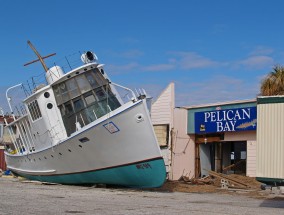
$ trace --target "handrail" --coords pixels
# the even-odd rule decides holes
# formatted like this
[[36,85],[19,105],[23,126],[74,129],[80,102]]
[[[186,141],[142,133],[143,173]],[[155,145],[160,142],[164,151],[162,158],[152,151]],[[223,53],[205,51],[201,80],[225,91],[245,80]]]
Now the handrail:
[[134,98],[134,101],[137,101],[137,98],[135,94],[132,90],[128,88],[112,82],[109,83],[111,84],[124,89],[130,91],[132,94],[133,98],[132,101]]
[[7,89],[6,92],[6,97],[10,110],[12,115],[14,119],[15,120],[16,120],[15,116],[13,112],[13,110],[10,103],[11,98],[9,97],[8,96],[8,91],[11,89],[15,88],[19,86],[22,86],[22,82],[21,84],[18,84]]

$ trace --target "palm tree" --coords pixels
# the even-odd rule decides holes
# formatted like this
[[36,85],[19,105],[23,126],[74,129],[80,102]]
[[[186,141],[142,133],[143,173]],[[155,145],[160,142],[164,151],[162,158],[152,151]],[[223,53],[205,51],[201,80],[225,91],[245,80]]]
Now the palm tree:
[[278,65],[274,67],[272,72],[270,72],[262,82],[261,85],[261,89],[260,89],[262,97],[263,96],[284,95],[284,66],[280,66]]

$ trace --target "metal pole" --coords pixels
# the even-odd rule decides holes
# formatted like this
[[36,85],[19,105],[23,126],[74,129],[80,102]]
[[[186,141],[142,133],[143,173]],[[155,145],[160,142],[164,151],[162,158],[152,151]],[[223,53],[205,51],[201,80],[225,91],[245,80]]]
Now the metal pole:
[[6,90],[6,97],[10,110],[14,120],[16,120],[15,116],[13,112],[13,110],[10,103],[11,98],[9,97],[8,96],[8,91],[11,89],[18,87],[22,85],[22,83],[11,87]]

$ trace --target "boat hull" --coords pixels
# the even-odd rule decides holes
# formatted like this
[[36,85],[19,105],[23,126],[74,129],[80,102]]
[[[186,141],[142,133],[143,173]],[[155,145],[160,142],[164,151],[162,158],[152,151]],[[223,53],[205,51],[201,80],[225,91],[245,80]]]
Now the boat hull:
[[44,150],[26,155],[11,155],[6,153],[6,159],[8,168],[15,174],[34,180],[65,184],[110,184],[131,187],[159,187],[164,183],[166,176],[165,165],[157,142],[148,112],[145,101],[143,100],[119,109],[107,117],[85,127],[80,131],[70,137],[66,140],[54,146],[48,148]]
[[124,165],[115,167],[111,167],[106,169],[83,172],[74,173],[58,175],[44,175],[38,176],[34,175],[22,174],[20,175],[31,180],[36,180],[40,181],[56,183],[65,184],[104,184],[117,185],[129,187],[147,188],[152,187],[158,187],[162,186],[165,180],[165,174],[163,166],[164,164],[163,158],[158,158],[156,159]]

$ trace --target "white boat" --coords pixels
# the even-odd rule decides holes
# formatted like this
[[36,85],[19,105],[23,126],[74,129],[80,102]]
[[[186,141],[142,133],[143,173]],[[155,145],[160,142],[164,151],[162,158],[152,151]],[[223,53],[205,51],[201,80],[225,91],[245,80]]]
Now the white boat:
[[[65,184],[110,184],[131,187],[159,187],[164,183],[166,176],[165,164],[152,126],[146,96],[142,90],[138,97],[133,91],[112,82],[103,69],[103,65],[98,63],[96,55],[89,51],[81,54],[82,65],[66,73],[58,66],[47,68],[43,60],[46,57],[41,57],[28,40],[28,43],[38,56],[46,72],[45,76],[47,83],[34,88],[31,95],[27,96],[22,102],[27,112],[20,117],[14,113],[8,98],[8,102],[15,120],[5,126],[9,133],[13,144],[5,152],[7,167],[15,174],[33,180]],[[125,103],[118,93],[118,88],[122,88],[131,94],[130,100]]]

